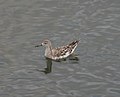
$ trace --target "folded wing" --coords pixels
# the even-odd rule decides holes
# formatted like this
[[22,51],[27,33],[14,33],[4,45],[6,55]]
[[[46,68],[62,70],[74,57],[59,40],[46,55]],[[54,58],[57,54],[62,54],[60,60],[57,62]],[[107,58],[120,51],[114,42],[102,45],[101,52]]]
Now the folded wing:
[[73,53],[79,42],[80,41],[74,41],[69,44],[65,46],[59,47],[52,50],[52,53],[53,59],[56,59],[54,60],[59,59],[66,58],[67,57]]

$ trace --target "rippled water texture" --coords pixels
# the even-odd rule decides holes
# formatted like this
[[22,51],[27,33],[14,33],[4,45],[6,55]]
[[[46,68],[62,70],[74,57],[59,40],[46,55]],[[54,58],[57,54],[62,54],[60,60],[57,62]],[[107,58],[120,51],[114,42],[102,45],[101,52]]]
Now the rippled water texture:
[[[0,0],[0,97],[120,97],[120,0]],[[41,41],[46,38],[51,40],[54,46],[64,45],[74,40],[80,39],[80,43],[75,52],[80,60],[69,60],[58,62],[52,62],[49,66],[48,62],[44,57],[44,47],[36,48],[35,49],[35,45],[40,44]]]

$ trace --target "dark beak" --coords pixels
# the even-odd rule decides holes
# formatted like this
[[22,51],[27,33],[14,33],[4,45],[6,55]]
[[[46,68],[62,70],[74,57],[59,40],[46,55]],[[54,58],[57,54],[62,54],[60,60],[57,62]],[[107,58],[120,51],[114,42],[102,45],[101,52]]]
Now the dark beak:
[[41,43],[40,45],[36,45],[35,47],[39,47],[43,45]]

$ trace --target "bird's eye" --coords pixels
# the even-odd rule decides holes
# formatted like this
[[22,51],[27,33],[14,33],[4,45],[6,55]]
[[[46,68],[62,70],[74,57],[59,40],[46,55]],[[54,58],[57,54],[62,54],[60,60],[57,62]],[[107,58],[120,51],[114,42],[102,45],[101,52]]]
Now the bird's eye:
[[48,44],[46,42],[43,44]]

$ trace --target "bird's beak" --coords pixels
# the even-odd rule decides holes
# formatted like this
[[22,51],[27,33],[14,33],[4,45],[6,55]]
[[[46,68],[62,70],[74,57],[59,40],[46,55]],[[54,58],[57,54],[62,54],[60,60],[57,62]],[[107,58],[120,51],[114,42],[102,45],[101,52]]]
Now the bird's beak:
[[43,45],[41,43],[40,45],[36,45],[35,47],[39,47]]

